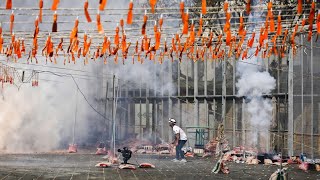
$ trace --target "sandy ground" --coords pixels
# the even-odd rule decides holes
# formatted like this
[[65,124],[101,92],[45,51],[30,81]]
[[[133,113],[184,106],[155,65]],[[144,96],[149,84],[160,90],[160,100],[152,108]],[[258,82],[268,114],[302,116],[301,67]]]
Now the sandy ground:
[[[21,179],[80,179],[118,179],[122,180],[135,179],[181,179],[185,180],[190,179],[198,179],[196,180],[206,179],[268,179],[271,174],[277,169],[277,166],[253,165],[238,164],[230,162],[226,165],[230,168],[230,174],[212,174],[211,171],[216,160],[212,158],[202,159],[204,158],[189,158],[187,163],[175,163],[170,161],[173,157],[153,155],[134,155],[132,159],[128,162],[135,164],[145,162],[151,163],[155,165],[155,169],[121,170],[117,168],[117,166],[109,168],[99,168],[95,167],[96,163],[103,161],[102,156],[86,153],[69,154],[65,153],[44,153],[42,154],[0,154],[0,180],[5,179],[10,179],[14,180]],[[289,168],[289,179],[296,179],[300,180],[305,179],[320,179],[320,173],[315,171],[305,172],[297,168],[297,165],[291,165]]]

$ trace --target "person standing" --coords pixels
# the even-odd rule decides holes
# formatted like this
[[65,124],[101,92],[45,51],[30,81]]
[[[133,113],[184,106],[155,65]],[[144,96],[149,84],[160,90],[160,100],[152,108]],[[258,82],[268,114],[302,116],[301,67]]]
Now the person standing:
[[171,143],[176,146],[176,158],[171,161],[176,162],[187,162],[184,156],[184,152],[181,150],[183,146],[184,146],[187,141],[187,136],[185,132],[178,126],[176,124],[176,120],[172,118],[169,119],[169,124],[171,128],[172,128],[175,135],[175,140]]

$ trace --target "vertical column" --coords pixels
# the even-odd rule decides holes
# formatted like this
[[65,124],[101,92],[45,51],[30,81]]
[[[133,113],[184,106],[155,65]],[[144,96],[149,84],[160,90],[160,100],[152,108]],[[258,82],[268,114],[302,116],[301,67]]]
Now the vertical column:
[[[160,96],[161,91],[158,90],[157,85],[157,64],[154,64],[154,68],[153,89],[153,93],[156,98],[155,97],[152,101],[152,127],[151,131],[154,139],[154,143],[156,143],[157,135],[159,135],[158,128],[157,129],[158,123],[158,112],[157,97]],[[163,86],[162,82],[160,86]],[[161,76],[158,77],[161,78]]]
[[131,122],[130,118],[131,116],[130,111],[131,113],[131,103],[129,99],[129,82],[127,82],[126,89],[126,97],[127,113],[125,125],[125,137],[129,137],[127,136],[132,132],[131,129],[131,125],[130,127]]
[[[290,49],[289,56],[289,60],[288,58],[289,63],[288,80],[288,141],[288,155],[291,156],[293,155],[293,60],[292,49]],[[279,119],[278,120],[279,122]]]
[[194,117],[193,115],[195,122],[194,120],[194,125],[195,123],[198,127],[200,125],[199,122],[199,104],[197,96],[198,96],[198,78],[199,80],[198,75],[198,64],[199,62],[197,61],[195,62],[194,63],[194,74],[193,72],[194,76]]
[[182,107],[180,98],[181,96],[181,90],[180,92],[181,88],[181,80],[180,82],[181,76],[181,65],[182,64],[178,63],[178,92],[177,90],[178,94],[178,103],[179,113],[178,111],[179,115],[178,113],[179,119],[179,124],[182,125]]
[[[280,137],[284,137],[283,136],[280,132],[280,129],[282,129],[282,125],[280,119],[280,98],[278,95],[277,100],[277,150],[278,152],[282,151],[281,146],[283,146],[283,143],[280,143],[280,138]],[[277,84],[277,92],[279,95],[280,91],[280,68],[277,68],[277,76],[276,80]],[[282,59],[280,55],[278,59],[278,64],[280,65],[282,63]],[[288,73],[288,80],[289,78],[289,71]],[[281,139],[285,139],[283,138],[281,138]]]
[[[168,96],[169,98],[168,101],[169,104],[168,109],[169,107],[168,112],[169,117],[172,117],[172,113],[173,103],[171,97],[172,93],[169,89]],[[168,67],[169,71],[168,76],[169,76],[168,78],[168,82],[170,82],[170,84],[173,84],[172,76],[173,68],[172,62],[169,62],[169,69]],[[172,132],[172,131],[169,127],[168,129],[168,133],[171,134]],[[169,136],[170,143],[172,140],[172,136]],[[164,121],[167,122],[169,121]]]
[[[205,100],[204,98],[205,114],[205,118],[206,126],[210,127],[208,126],[210,126],[209,119],[208,107],[207,96],[207,66],[208,60],[207,55],[205,56],[206,58],[204,62],[203,61],[204,65],[204,92]],[[210,131],[208,131],[208,137],[210,137]]]
[[139,134],[141,140],[143,137],[142,121],[142,115],[143,117],[142,110],[142,99],[141,101],[142,97],[142,81],[140,84],[139,91],[140,95],[139,102],[139,114],[138,112],[139,116],[139,122],[140,120],[139,125]]
[[233,121],[232,128],[232,139],[233,147],[237,146],[236,145],[236,120],[237,122],[236,115],[236,105],[235,101],[236,91],[235,85],[236,69],[236,60],[237,59],[233,58],[233,116],[232,123]]
[[242,102],[242,108],[241,119],[241,123],[242,133],[241,134],[242,138],[241,136],[242,141],[242,145],[245,146],[246,144],[246,128],[245,115],[246,111],[245,109],[246,107],[245,100],[243,97]]
[[[189,63],[193,63],[191,61],[187,61],[186,74],[186,97],[190,96],[189,95]],[[186,99],[186,104],[185,108],[186,106],[186,111],[184,112],[188,112],[189,105],[189,101],[187,97]],[[186,122],[189,122],[189,114],[186,114]]]
[[152,128],[151,130],[153,138],[153,142],[156,143],[156,136],[157,132],[156,130],[157,124],[156,126],[157,120],[156,122],[157,117],[157,113],[156,100],[153,100],[152,103]]
[[[187,68],[186,66],[186,96],[189,96],[189,62],[191,63],[193,62],[188,61],[186,63]],[[188,106],[188,98],[186,98],[186,103]]]
[[225,118],[226,116],[226,62],[227,58],[225,56],[222,63],[223,64],[222,67],[222,74],[223,78],[222,89],[222,122],[225,128],[226,122]]
[[105,118],[104,122],[105,120],[105,133],[104,131],[105,135],[104,133],[105,138],[104,136],[105,140],[104,138],[105,142],[109,137],[111,137],[110,135],[108,138],[107,130],[108,132],[108,127],[112,126],[111,125],[110,121],[108,117],[108,108],[109,110],[108,105],[108,87],[109,89],[108,85],[108,81],[106,79],[106,87],[105,102],[105,109],[104,114]]
[[310,66],[311,82],[311,118],[311,135],[310,133],[311,139],[311,157],[313,160],[314,156],[314,136],[313,138],[314,132],[314,85],[313,78],[314,80],[313,66],[314,68],[313,61],[313,37],[311,37],[311,52],[310,56],[311,56],[310,62],[311,68]]
[[213,64],[213,93],[214,97],[213,102],[213,109],[212,107],[213,113],[213,121],[212,125],[213,129],[212,134],[213,132],[213,138],[216,134],[215,135],[215,130],[216,114],[216,97],[215,99],[216,91],[216,62],[214,59]]
[[146,114],[146,129],[145,127],[146,131],[145,134],[149,134],[151,131],[151,127],[150,118],[149,114],[150,116],[150,110],[149,106],[150,102],[149,104],[150,89],[148,84],[146,84],[146,90],[145,88],[146,92],[145,102]]
[[[300,49],[300,53],[301,73],[301,152],[304,153],[304,69],[303,48]],[[303,40],[303,34],[300,35],[301,47],[304,47]]]
[[[163,99],[164,95],[163,86],[161,86],[161,98],[162,96],[161,101],[161,135],[162,139],[165,139],[164,130],[164,121],[165,123],[164,118],[164,101]],[[160,66],[160,74],[162,74],[162,76],[160,76],[161,80],[161,84],[163,84],[164,78],[163,80],[164,74],[163,70],[163,66],[164,65]]]

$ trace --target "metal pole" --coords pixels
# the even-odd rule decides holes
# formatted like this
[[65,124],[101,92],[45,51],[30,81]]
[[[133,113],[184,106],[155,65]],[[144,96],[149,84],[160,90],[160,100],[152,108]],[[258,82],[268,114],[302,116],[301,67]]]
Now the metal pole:
[[[213,61],[213,94],[215,97],[216,93],[216,61]],[[212,125],[213,127],[213,138],[215,135],[215,130],[216,114],[216,100],[214,97],[213,102],[213,118],[214,116]]]
[[[236,119],[237,121],[236,116],[236,107],[235,98],[233,98],[233,116],[232,123],[233,121],[232,134],[233,147],[237,146],[236,145]],[[233,96],[237,95],[236,94],[235,82],[236,72],[236,60],[237,59],[233,58]]]
[[181,65],[182,64],[178,63],[178,90],[177,88],[178,95],[179,99],[178,97],[178,101],[179,113],[178,111],[179,115],[178,115],[179,117],[179,124],[182,125],[182,106],[180,98],[181,94]]
[[[304,67],[303,50],[301,47],[300,53],[301,70],[301,152],[304,153],[304,74]],[[302,34],[300,36],[301,46],[302,48],[303,46],[303,36]]]
[[131,103],[129,97],[129,82],[128,80],[126,87],[126,91],[125,93],[127,105],[126,119],[126,123],[125,126],[126,124],[125,131],[125,137],[127,137],[130,133],[131,135],[130,123],[131,125],[130,115]]
[[[208,54],[206,54],[205,58],[206,58],[204,62],[203,61],[204,65],[204,93],[205,97],[204,101],[205,109],[205,119],[206,125],[208,128],[210,124],[209,121],[208,105],[207,98],[207,83],[208,85],[207,78],[207,69],[208,71],[207,67],[208,59]],[[208,137],[210,137],[210,130],[208,130]]]
[[222,89],[222,122],[224,127],[227,128],[225,127],[226,123],[225,119],[226,111],[226,61],[227,59],[224,55],[222,70],[223,71],[222,74],[223,78]]
[[154,137],[154,141],[155,145],[157,142],[156,142],[158,131],[158,127],[157,129],[158,125],[158,104],[156,100],[154,100],[153,103],[153,111],[154,115],[153,128]]
[[[112,85],[113,89],[113,98],[112,113],[112,133],[111,146],[109,146],[113,149],[115,149],[115,142],[114,144],[115,140],[115,75],[113,75],[113,83],[112,81],[113,87]],[[115,156],[115,152],[113,152],[114,157]]]
[[293,54],[292,48],[289,53],[289,57],[288,62],[289,60],[288,83],[288,141],[287,139],[288,147],[288,155],[291,156],[293,155],[293,129],[294,131],[293,124],[293,56],[292,58]]
[[142,128],[142,114],[143,116],[142,111],[142,99],[141,101],[142,97],[142,83],[140,83],[140,93],[139,108],[139,130],[140,138],[141,140],[143,135]]
[[313,35],[311,38],[311,52],[310,57],[311,55],[310,66],[311,82],[311,159],[315,158],[314,157],[314,136],[313,138],[314,132],[314,88],[313,75],[314,77],[313,70],[313,65],[314,67],[313,60]]
[[150,119],[149,115],[150,111],[149,104],[150,104],[149,102],[149,98],[148,98],[150,94],[150,89],[147,83],[146,85],[146,93],[145,102],[146,110],[145,108],[146,116],[146,130],[147,132],[145,133],[150,133],[151,131],[150,123]]
[[243,97],[242,102],[242,107],[241,120],[242,126],[241,124],[242,132],[242,146],[245,146],[246,144],[246,132],[245,128],[246,130],[245,119],[245,111],[246,113],[245,109],[246,107],[245,100]]
[[185,64],[187,65],[186,72],[186,96],[190,95],[189,94],[189,61]]
[[75,116],[73,126],[73,138],[72,143],[74,146],[75,142],[75,130],[77,115],[77,102],[78,96],[77,98],[79,89],[77,88],[76,96],[75,111]]
[[105,117],[104,121],[105,125],[105,133],[104,131],[105,135],[104,134],[105,138],[105,141],[107,141],[107,131],[108,127],[107,118],[107,113],[108,107],[107,109],[108,103],[108,99],[107,101],[108,97],[108,80],[106,83],[106,87],[105,102],[104,113]]
[[181,86],[181,80],[180,82],[181,76],[181,66],[179,62],[178,65],[178,87],[177,91],[179,98],[181,94],[180,90]]
[[197,126],[201,125],[199,123],[199,102],[197,98],[198,94],[198,78],[199,80],[198,75],[198,62],[196,62],[198,61],[194,62],[194,67],[193,65],[194,69],[194,111],[195,117],[194,115],[195,120],[196,121],[194,121]]
[[[277,97],[277,135],[278,133],[277,140],[277,151],[280,152],[280,130],[281,126],[280,117],[280,97]],[[277,92],[279,95],[280,91],[280,68],[277,68]],[[280,55],[279,53],[278,64],[280,65],[282,60]],[[289,72],[288,75],[289,77]],[[287,85],[289,84],[288,82]]]
[[[164,109],[164,101],[162,97],[161,99],[161,119],[160,117],[161,121],[161,135],[163,137],[161,137],[163,141],[165,139],[164,130],[164,111],[163,113]],[[161,86],[161,96],[163,97],[164,95],[163,86]],[[161,80],[161,84],[164,84],[164,79],[163,77],[165,76],[160,76]],[[160,66],[160,69],[161,73],[159,74],[164,74],[163,70],[163,66]]]

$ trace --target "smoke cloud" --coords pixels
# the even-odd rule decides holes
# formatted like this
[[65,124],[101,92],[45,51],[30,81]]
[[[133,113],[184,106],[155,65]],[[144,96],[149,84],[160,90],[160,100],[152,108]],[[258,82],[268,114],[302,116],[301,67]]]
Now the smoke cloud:
[[[77,114],[76,123],[75,143],[85,145],[94,143],[103,139],[104,127],[104,119],[93,110],[84,99],[80,92],[76,95],[77,89],[73,80],[69,77],[63,77],[57,76],[51,73],[40,73],[39,87],[32,87],[30,83],[22,85],[19,89],[13,85],[5,85],[1,91],[0,105],[1,109],[0,114],[0,152],[12,153],[43,152],[61,149],[66,149],[69,143],[72,143],[72,132],[75,114]],[[26,75],[33,69],[40,71],[53,71],[57,73],[70,73],[74,75],[80,89],[87,98],[90,104],[102,114],[104,114],[103,108],[97,100],[105,97],[105,85],[106,79],[112,79],[112,74],[115,74],[117,79],[120,79],[122,83],[128,81],[137,86],[142,83],[160,93],[161,91],[173,93],[174,86],[168,79],[168,60],[161,65],[152,61],[145,60],[144,64],[135,63],[131,65],[131,56],[125,61],[125,65],[120,64],[121,60],[119,56],[119,65],[113,65],[113,59],[108,59],[108,64],[104,66],[102,58],[95,61],[89,60],[89,65],[83,66],[83,59],[79,59],[76,64],[71,64],[63,65],[63,57],[57,59],[58,65],[41,65],[45,63],[45,58],[39,58],[39,66],[20,64],[26,62],[26,56],[17,63],[7,63],[13,67],[26,69]],[[73,27],[78,11],[74,10],[60,10],[59,8],[83,8],[83,2],[77,2],[64,0],[59,3],[58,9],[58,32],[68,33]],[[101,13],[101,19],[109,23],[103,23],[104,29],[110,29],[115,28],[116,24],[114,21],[119,22],[121,18],[126,18],[126,16],[119,16],[119,12],[111,9],[116,8],[127,8],[129,0],[108,0],[106,11]],[[34,21],[38,11],[33,11],[34,16],[18,15],[18,13],[27,13],[16,9],[15,22],[30,22],[30,24],[22,23],[16,23],[13,28],[17,38],[22,38],[25,32],[29,32],[33,33],[34,27]],[[79,37],[82,46],[82,36],[84,31],[91,32],[96,29],[96,25],[94,21],[88,25],[85,21],[85,17],[81,15],[79,18]],[[29,8],[38,6],[38,0],[32,0],[28,1],[18,1],[13,4],[14,8],[25,7]],[[42,23],[40,26],[40,34],[45,37],[48,35],[52,27],[50,23]],[[51,10],[44,10],[43,22],[51,22],[53,13]],[[89,8],[98,7],[98,1],[89,1]],[[102,43],[102,38],[97,37],[93,37],[93,44]],[[52,36],[55,47],[58,43],[59,39],[53,32]],[[91,19],[95,20],[96,10],[90,10]],[[44,1],[44,8],[51,8],[51,2]],[[4,31],[9,30],[9,24],[5,23],[2,26]],[[39,54],[43,47],[44,41],[39,41]],[[139,7],[143,3],[147,3],[148,1],[135,3],[135,7]],[[67,12],[75,15],[65,16],[59,15]],[[153,24],[148,23],[148,28],[151,33]],[[32,40],[26,37],[26,44],[31,44]],[[0,16],[3,19],[8,19],[8,14]],[[0,57],[1,62],[6,61],[5,57]],[[116,15],[110,15],[111,12],[117,12]],[[64,43],[64,49],[67,49],[67,43]],[[18,68],[18,73],[21,74],[22,70]],[[97,49],[92,48],[91,54]],[[131,39],[132,45],[136,41]],[[131,32],[127,31],[128,38]],[[65,37],[64,42],[69,40]],[[112,119],[110,114],[107,118]],[[163,21],[165,27],[167,22]],[[138,19],[142,18],[133,16]],[[56,68],[49,68],[53,66]],[[77,112],[75,111],[77,105]]]
[[[261,97],[265,94],[270,94],[276,85],[276,81],[263,66],[264,64],[263,59],[254,56],[253,58],[247,59],[244,61],[239,60],[237,64],[237,74],[239,78],[236,84],[237,90],[237,95],[246,97],[246,111],[248,114],[248,121],[250,132],[250,142],[249,146],[257,146],[259,140],[262,140],[268,144],[267,140],[269,135],[269,130],[272,119],[272,104],[271,99]],[[248,22],[261,21],[261,13],[258,11],[254,11],[249,15]],[[260,27],[251,26],[247,28],[251,31],[255,29],[259,29]],[[257,35],[255,39],[260,39]],[[258,3],[258,1],[254,1],[254,3]],[[249,52],[252,54],[255,52]]]

